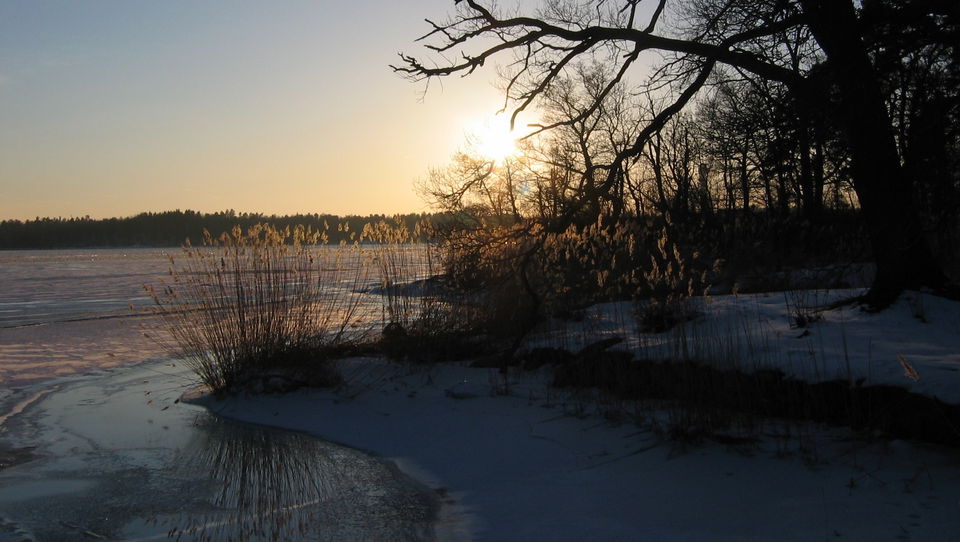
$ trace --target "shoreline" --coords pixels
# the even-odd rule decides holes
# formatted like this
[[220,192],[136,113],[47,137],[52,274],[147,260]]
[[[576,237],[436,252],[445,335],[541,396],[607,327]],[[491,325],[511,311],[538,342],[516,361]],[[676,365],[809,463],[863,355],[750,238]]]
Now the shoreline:
[[10,458],[10,468],[0,468],[0,540],[7,534],[38,540],[83,540],[91,533],[112,539],[134,540],[165,539],[171,531],[190,539],[249,538],[264,528],[284,533],[283,538],[298,539],[301,527],[334,541],[343,537],[329,533],[361,533],[365,539],[429,539],[419,534],[431,529],[435,515],[440,513],[442,496],[411,478],[389,461],[299,432],[227,420],[202,407],[179,400],[183,394],[196,386],[183,365],[148,359],[142,363],[64,379],[58,387],[29,402],[8,424],[0,451],[0,461]]
[[[205,396],[195,402],[216,416],[311,435],[376,455],[432,491],[441,503],[436,529],[440,539],[528,540],[533,539],[806,540],[823,538],[884,539],[897,532],[914,540],[941,540],[944,532],[960,532],[960,451],[802,422],[768,422],[754,441],[713,440],[692,444],[670,439],[666,430],[679,411],[639,409],[632,414],[648,417],[642,424],[612,419],[610,397],[549,387],[547,371],[510,372],[509,396],[497,369],[469,368],[457,362],[413,367],[368,357],[341,361],[349,393],[303,389],[283,395],[238,396],[220,400]],[[811,380],[865,375],[869,384],[899,383],[917,393],[958,397],[960,376],[960,316],[954,303],[915,293],[884,313],[868,314],[845,307],[824,312],[823,319],[801,330],[790,325],[781,294],[713,297],[701,307],[703,315],[674,332],[642,335],[629,327],[629,305],[603,304],[587,309],[587,323],[556,322],[536,336],[530,346],[559,345],[572,352],[604,336],[625,335],[625,346],[635,353],[673,352],[678,337],[721,354],[749,350],[761,361],[781,362],[780,368]],[[97,341],[110,341],[108,320],[63,325],[63,345],[98,332]],[[128,379],[138,365],[110,359],[121,367],[102,369]],[[915,366],[919,381],[906,377],[897,354],[901,353]],[[29,459],[29,448],[10,449],[14,461]],[[733,330],[740,330],[735,342],[721,343]],[[76,370],[67,380],[88,378]],[[912,314],[920,306],[927,322]],[[812,302],[827,294],[812,292]]]
[[960,452],[897,440],[868,442],[849,438],[849,432],[810,425],[810,434],[781,437],[766,435],[757,442],[741,444],[709,442],[689,447],[631,423],[611,423],[590,405],[543,386],[543,378],[529,374],[512,383],[513,395],[497,395],[496,371],[447,364],[420,371],[405,371],[377,358],[354,358],[346,362],[350,368],[374,374],[379,384],[346,396],[329,391],[302,390],[284,395],[203,399],[204,406],[220,416],[302,432],[371,452],[396,462],[403,471],[453,498],[450,517],[465,529],[452,539],[501,540],[665,539],[674,540],[808,540],[839,535],[854,540],[881,539],[902,529],[917,540],[935,540],[960,528],[956,513],[960,500]]

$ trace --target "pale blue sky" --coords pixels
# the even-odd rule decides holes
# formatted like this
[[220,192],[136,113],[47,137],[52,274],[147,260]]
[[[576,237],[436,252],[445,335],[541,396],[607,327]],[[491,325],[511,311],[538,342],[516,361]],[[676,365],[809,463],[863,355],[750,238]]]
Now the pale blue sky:
[[121,216],[176,208],[209,211],[228,209],[272,213],[317,212],[356,213],[425,211],[425,206],[412,190],[413,180],[424,177],[429,167],[442,166],[463,143],[464,126],[494,113],[500,104],[492,70],[466,80],[452,80],[432,89],[423,104],[417,101],[422,87],[402,80],[387,68],[399,51],[423,53],[412,41],[426,30],[424,17],[439,18],[453,8],[453,0],[372,1],[292,1],[0,0],[0,219],[42,216]]

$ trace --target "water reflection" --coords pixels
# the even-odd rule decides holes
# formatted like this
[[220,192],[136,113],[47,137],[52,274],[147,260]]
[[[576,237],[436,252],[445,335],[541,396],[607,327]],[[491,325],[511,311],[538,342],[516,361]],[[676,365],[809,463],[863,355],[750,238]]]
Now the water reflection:
[[393,465],[355,450],[319,440],[310,436],[206,417],[200,424],[196,439],[173,460],[179,475],[188,478],[209,480],[211,486],[203,511],[157,520],[173,537],[200,540],[295,540],[430,540],[437,504],[428,489],[403,478]]
[[362,452],[305,435],[220,419],[195,406],[179,402],[183,375],[160,373],[174,370],[157,362],[67,384],[46,395],[4,425],[3,439],[13,446],[36,445],[36,460],[0,470],[0,540],[201,540],[431,540],[438,507],[435,493],[402,474],[392,463]]

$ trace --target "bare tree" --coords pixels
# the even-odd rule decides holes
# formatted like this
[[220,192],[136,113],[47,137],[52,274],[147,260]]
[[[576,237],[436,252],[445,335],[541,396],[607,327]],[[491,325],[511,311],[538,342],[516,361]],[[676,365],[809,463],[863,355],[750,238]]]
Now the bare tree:
[[[442,24],[428,21],[433,28],[424,38],[427,47],[441,58],[436,64],[405,53],[395,70],[417,80],[472,73],[495,57],[503,60],[507,77],[504,94],[513,119],[536,102],[580,57],[597,54],[615,75],[596,95],[593,104],[576,117],[540,126],[541,131],[579,123],[599,109],[645,51],[653,51],[675,55],[655,74],[654,82],[674,88],[674,96],[612,160],[590,166],[601,178],[583,196],[586,203],[614,190],[629,161],[640,155],[647,140],[697,96],[719,64],[757,79],[778,82],[787,88],[803,108],[835,110],[850,149],[852,178],[872,244],[878,274],[865,300],[878,308],[890,304],[904,288],[927,286],[940,289],[948,284],[922,233],[914,195],[916,181],[903,166],[892,122],[886,106],[880,77],[865,38],[870,22],[854,0],[678,0],[678,12],[689,16],[672,35],[659,31],[668,0],[658,0],[652,10],[640,10],[650,4],[641,0],[543,1],[540,11],[530,14],[504,15],[480,0],[455,0],[458,12]],[[954,0],[909,0],[903,3],[916,18],[934,21],[937,26],[956,28],[960,23],[960,10]],[[790,55],[783,52],[802,35],[811,35],[824,61],[808,66],[789,63]],[[765,48],[772,40],[783,47]]]
[[554,129],[520,141],[518,152],[501,160],[492,160],[470,150],[457,153],[449,166],[431,171],[428,180],[418,188],[428,201],[444,211],[461,212],[468,208],[487,217],[500,217],[499,224],[511,224],[502,220],[509,215],[514,225],[524,219],[535,219],[548,231],[564,231],[571,222],[581,225],[594,224],[600,216],[620,217],[628,210],[629,175],[621,175],[608,191],[598,190],[597,185],[604,180],[595,164],[611,163],[620,151],[632,144],[641,122],[632,96],[621,86],[614,87],[600,107],[592,107],[612,77],[604,65],[589,60],[572,65],[570,73],[559,78],[541,94],[539,105],[542,122],[557,125]]

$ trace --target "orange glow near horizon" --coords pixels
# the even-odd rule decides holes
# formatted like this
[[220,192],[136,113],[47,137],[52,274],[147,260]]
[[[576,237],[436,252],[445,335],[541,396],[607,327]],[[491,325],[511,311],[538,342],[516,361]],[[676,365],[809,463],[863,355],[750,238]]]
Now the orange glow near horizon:
[[[503,97],[483,76],[448,82],[424,95],[425,86],[410,83],[389,69],[399,50],[417,51],[424,15],[449,10],[450,0],[418,0],[377,5],[377,20],[370,19],[370,3],[287,2],[223,4],[205,0],[192,5],[189,18],[178,6],[161,2],[71,4],[0,3],[0,120],[0,220],[31,220],[37,217],[121,217],[178,209],[289,214],[308,212],[343,214],[389,214],[429,211],[429,205],[417,194],[414,184],[463,150],[468,119],[495,112]],[[359,19],[383,24],[363,40],[357,40],[355,25],[342,23]],[[499,159],[512,150],[484,134],[484,149]]]

